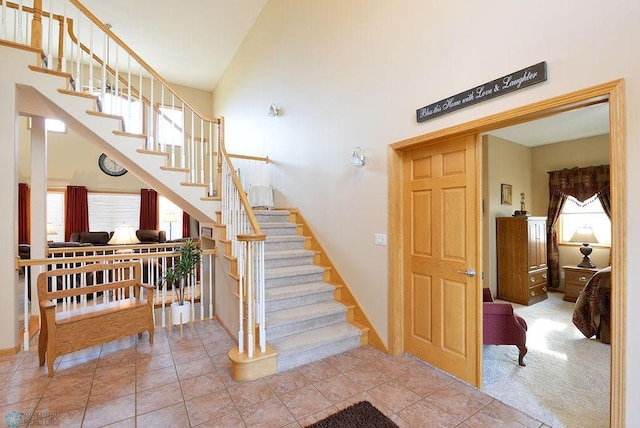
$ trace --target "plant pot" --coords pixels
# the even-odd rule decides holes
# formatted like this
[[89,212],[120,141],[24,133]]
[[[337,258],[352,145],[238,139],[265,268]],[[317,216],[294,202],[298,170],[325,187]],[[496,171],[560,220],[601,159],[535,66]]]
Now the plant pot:
[[182,305],[177,302],[171,303],[171,321],[172,325],[179,325],[188,323],[190,321],[191,309],[191,302],[186,302]]

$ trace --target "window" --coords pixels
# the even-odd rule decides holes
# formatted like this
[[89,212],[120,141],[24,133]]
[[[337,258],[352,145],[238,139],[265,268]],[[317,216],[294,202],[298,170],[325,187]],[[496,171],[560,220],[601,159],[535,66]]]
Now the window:
[[568,244],[573,234],[578,227],[590,226],[593,230],[599,245],[609,246],[611,243],[611,223],[596,195],[582,203],[571,197],[568,198],[563,207],[562,213],[560,217],[560,242]]
[[[124,119],[124,131],[136,134],[143,134],[142,121],[142,109],[140,101],[132,99],[130,103],[128,98],[114,95],[110,93],[105,93],[103,98],[101,98],[101,103],[100,110],[105,113],[122,116]],[[101,94],[98,90],[94,95],[99,95]]]
[[183,146],[183,135],[184,117],[183,110],[181,109],[168,106],[159,106],[158,137],[158,142],[161,144],[166,145]]
[[64,217],[65,194],[63,190],[56,191],[47,191],[47,214],[46,221],[51,224],[56,233],[55,235],[48,235],[46,240],[57,242],[61,242],[65,240]]
[[183,210],[166,198],[160,195],[158,204],[159,220],[159,229],[167,231],[167,240],[182,238],[182,228]]
[[[45,128],[47,132],[66,133],[66,124],[62,121],[55,119],[45,118]],[[32,121],[30,116],[27,121],[27,128],[30,130],[32,127]]]
[[125,224],[132,225],[135,230],[139,229],[140,207],[140,194],[109,193],[88,193],[89,223],[89,230],[94,231],[114,231],[117,225]]

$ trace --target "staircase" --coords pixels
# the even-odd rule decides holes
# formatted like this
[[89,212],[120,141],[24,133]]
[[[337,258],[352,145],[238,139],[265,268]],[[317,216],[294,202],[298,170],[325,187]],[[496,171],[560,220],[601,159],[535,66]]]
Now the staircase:
[[353,318],[353,306],[348,306],[333,299],[339,288],[325,281],[328,268],[314,264],[315,252],[305,248],[309,239],[298,234],[298,225],[289,221],[291,212],[282,210],[258,210],[254,212],[262,230],[267,236],[265,244],[266,332],[267,341],[277,352],[277,373],[358,347],[362,341],[367,341],[367,328],[360,329],[347,321]]
[[144,135],[130,134],[122,131],[122,118],[99,112],[97,101],[98,97],[68,90],[70,74],[44,69],[33,65],[35,54],[0,43],[3,59],[7,60],[3,67],[3,78],[13,82],[17,85],[18,103],[21,113],[60,118],[71,129],[81,136],[89,144],[93,144],[150,186],[171,199],[200,222],[212,222],[215,210],[219,208],[219,201],[207,197],[204,188],[187,182],[186,171],[166,168],[167,160],[166,153],[141,150]]
[[[76,28],[80,28],[80,20],[88,20],[98,34],[104,34],[102,52],[93,50],[91,40],[84,43],[73,38],[76,55],[65,52],[66,43],[60,44],[57,53],[49,51],[49,65],[57,57],[58,69],[47,69],[40,48],[26,46],[10,41],[0,40],[3,63],[2,79],[15,85],[18,114],[59,118],[90,144],[94,145],[160,193],[167,197],[200,222],[215,223],[213,214],[221,208],[220,196],[232,202],[234,213],[241,213],[239,218],[253,222],[227,229],[232,237],[259,241],[266,235],[264,273],[265,301],[257,304],[261,318],[264,308],[266,333],[259,336],[263,347],[264,337],[277,354],[270,353],[269,369],[261,368],[262,373],[281,371],[349,350],[369,342],[383,349],[383,344],[373,330],[369,331],[371,325],[307,226],[300,223],[300,214],[276,210],[256,212],[254,218],[239,180],[232,167],[230,156],[224,149],[224,122],[222,118],[208,118],[202,115],[90,12],[83,8],[76,18]],[[142,123],[137,132],[127,125],[122,111],[104,111],[99,101],[113,92],[115,96],[126,100],[129,106],[137,99],[143,111]],[[237,261],[232,261],[228,272],[235,282],[232,293],[244,290],[237,285],[263,290],[254,277],[237,276]],[[250,297],[225,299],[225,304],[238,308],[237,302],[248,303],[249,322],[245,330],[252,339],[256,320]],[[178,124],[165,115],[160,107],[166,103],[183,111],[184,123]],[[72,29],[71,21],[51,13],[50,24],[58,19],[60,39]],[[137,79],[118,67],[121,62],[136,62]],[[119,61],[109,63],[109,45],[122,51]],[[181,143],[168,142],[164,137],[178,131]],[[245,362],[254,358],[251,350],[244,356]],[[243,324],[242,310],[235,321]],[[82,34],[88,37],[94,34],[93,30]],[[79,8],[77,0],[67,0]],[[99,97],[94,91],[96,87],[102,91]],[[219,173],[221,169],[230,171],[227,175]],[[225,180],[232,185],[223,189]],[[150,93],[144,93],[145,86],[150,88]],[[226,287],[216,284],[218,290]],[[68,68],[61,67],[68,62]]]

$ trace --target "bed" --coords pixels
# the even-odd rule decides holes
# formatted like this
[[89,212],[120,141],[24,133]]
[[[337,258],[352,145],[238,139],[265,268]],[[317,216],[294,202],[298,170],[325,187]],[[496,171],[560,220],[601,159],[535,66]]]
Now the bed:
[[575,305],[573,316],[573,324],[588,338],[595,336],[604,343],[610,343],[611,270],[610,266],[598,271],[587,283],[579,295]]

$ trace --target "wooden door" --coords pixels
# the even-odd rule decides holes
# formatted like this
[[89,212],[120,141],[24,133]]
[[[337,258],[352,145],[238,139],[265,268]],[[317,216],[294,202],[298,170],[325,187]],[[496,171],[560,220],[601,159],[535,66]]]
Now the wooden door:
[[403,197],[402,218],[405,240],[404,291],[405,351],[480,388],[481,384],[481,332],[479,275],[469,276],[464,273],[469,269],[478,270],[480,239],[479,233],[481,217],[477,195],[479,186],[477,174],[476,135],[472,135],[406,152],[403,158]]

